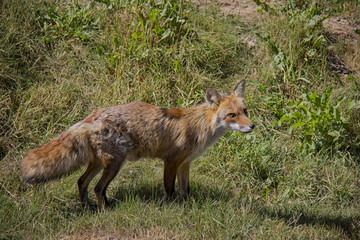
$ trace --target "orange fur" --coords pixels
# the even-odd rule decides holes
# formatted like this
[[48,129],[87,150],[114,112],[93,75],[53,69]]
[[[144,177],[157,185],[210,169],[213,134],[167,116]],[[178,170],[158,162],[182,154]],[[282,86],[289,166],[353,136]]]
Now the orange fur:
[[30,150],[22,163],[22,173],[24,181],[33,182],[44,181],[62,176],[74,170],[83,165],[88,164],[88,168],[78,181],[78,185],[81,202],[86,203],[88,199],[87,188],[92,179],[103,169],[102,177],[94,189],[100,206],[108,206],[106,195],[106,190],[109,184],[127,160],[134,161],[143,158],[159,158],[164,160],[164,181],[165,193],[168,198],[173,194],[175,179],[178,179],[181,197],[186,197],[189,191],[189,170],[191,161],[200,155],[220,137],[228,131],[234,130],[246,133],[251,132],[254,126],[246,115],[246,107],[244,101],[245,84],[241,82],[237,87],[232,95],[223,96],[213,89],[208,89],[206,93],[206,103],[194,107],[179,109],[167,109],[137,101],[122,105],[101,109],[80,122],[71,127],[60,135],[44,145],[36,149]]

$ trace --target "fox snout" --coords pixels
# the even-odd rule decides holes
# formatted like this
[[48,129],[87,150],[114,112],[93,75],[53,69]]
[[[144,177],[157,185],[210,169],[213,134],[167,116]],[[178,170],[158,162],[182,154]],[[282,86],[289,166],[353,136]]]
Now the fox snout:
[[255,128],[255,124],[251,123],[247,128],[247,131],[243,132],[244,133],[249,133]]
[[248,133],[253,132],[251,131],[255,128],[255,124],[251,123],[250,125],[246,126],[239,126],[238,130],[237,128],[236,130],[243,133]]
[[255,128],[255,124],[251,123],[249,124],[251,125],[246,125],[235,123],[230,123],[230,128],[234,131],[236,131],[244,133],[248,133],[253,132],[251,131]]

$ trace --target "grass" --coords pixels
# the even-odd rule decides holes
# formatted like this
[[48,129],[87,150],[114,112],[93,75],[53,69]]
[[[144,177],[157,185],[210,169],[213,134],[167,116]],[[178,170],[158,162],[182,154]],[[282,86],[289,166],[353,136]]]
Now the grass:
[[[359,4],[355,1],[334,1],[330,3],[305,1],[291,1],[283,6],[262,4],[262,21],[256,24],[246,23],[236,17],[223,17],[216,6],[211,4],[198,8],[188,2],[168,1],[16,1],[5,0],[1,3],[0,40],[0,174],[0,239],[121,239],[125,238],[184,239],[244,239],[359,239],[360,233],[359,114],[359,43],[348,36],[338,36],[325,31],[321,24],[325,15],[345,16],[354,25],[359,24]],[[113,207],[107,212],[81,208],[75,183],[84,170],[79,170],[69,176],[43,185],[27,186],[21,182],[19,165],[27,151],[44,143],[57,135],[98,108],[128,102],[136,99],[166,107],[189,106],[203,101],[205,88],[209,86],[230,92],[239,79],[247,79],[247,101],[250,115],[257,127],[252,134],[228,133],[210,150],[192,164],[190,182],[192,191],[188,200],[162,201],[162,163],[157,160],[145,160],[126,165],[109,187],[108,194]],[[331,68],[328,62],[331,56],[338,56],[352,71],[346,75]],[[252,36],[258,40],[255,48],[249,48],[242,40],[244,36]],[[96,206],[94,193],[90,191],[91,205]],[[89,189],[95,188],[95,179]]]

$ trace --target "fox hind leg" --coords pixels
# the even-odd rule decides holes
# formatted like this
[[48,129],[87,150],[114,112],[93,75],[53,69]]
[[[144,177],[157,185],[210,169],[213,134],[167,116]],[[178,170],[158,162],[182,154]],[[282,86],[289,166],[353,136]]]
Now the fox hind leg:
[[115,127],[113,122],[104,122],[101,131],[97,132],[91,139],[93,146],[94,150],[94,154],[96,158],[100,160],[103,170],[102,175],[94,190],[98,201],[98,206],[105,209],[110,205],[106,196],[106,191],[109,185],[126,161],[128,154],[134,146],[133,140],[127,135],[126,131],[122,129],[120,125]]
[[88,201],[88,186],[89,184],[95,176],[99,173],[102,168],[102,166],[100,162],[94,160],[93,162],[89,163],[88,167],[84,174],[79,178],[78,182],[78,186],[81,204],[86,205]]
[[106,166],[105,164],[101,179],[99,181],[94,190],[97,198],[98,200],[98,204],[100,208],[103,207],[106,209],[109,205],[108,198],[107,200],[106,193],[107,187],[117,174],[125,162],[125,156],[121,156],[121,157],[112,158],[108,158],[106,161]]

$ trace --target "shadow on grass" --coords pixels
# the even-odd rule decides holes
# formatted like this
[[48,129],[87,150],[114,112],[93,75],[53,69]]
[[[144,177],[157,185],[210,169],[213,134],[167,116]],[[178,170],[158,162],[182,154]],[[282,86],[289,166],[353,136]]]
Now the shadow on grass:
[[127,186],[121,186],[117,188],[117,190],[113,196],[113,199],[110,199],[110,204],[115,207],[118,203],[128,201],[135,198],[140,198],[142,201],[147,202],[153,201],[154,202],[171,202],[180,204],[191,200],[197,203],[202,203],[205,201],[210,201],[214,200],[221,201],[227,201],[233,196],[233,192],[219,188],[215,186],[204,185],[195,181],[193,184],[190,184],[191,188],[190,193],[187,199],[180,199],[177,187],[172,198],[168,200],[164,200],[165,193],[164,195],[163,185],[159,183],[155,185],[153,184],[138,184],[131,188]]
[[331,210],[324,208],[319,207],[318,209],[308,209],[305,207],[299,206],[291,208],[276,208],[264,206],[258,206],[257,210],[261,215],[277,219],[282,219],[286,221],[288,225],[294,227],[302,224],[313,225],[321,225],[326,226],[332,228],[337,228],[342,230],[349,238],[354,239],[360,239],[360,214],[357,212],[353,212],[350,214],[341,211],[341,209],[335,212]]
[[[178,193],[178,189],[176,189],[172,198],[167,200],[164,199],[164,192],[162,183],[154,184],[137,184],[133,187],[127,186],[119,186],[114,193],[109,191],[107,195],[110,205],[109,210],[111,211],[115,209],[124,202],[134,201],[134,199],[139,199],[146,203],[152,202],[160,205],[167,204],[190,204],[195,203],[200,205],[208,201],[228,201],[234,197],[232,192],[213,186],[206,185],[196,182],[191,185],[190,195],[189,193],[188,199],[181,199]],[[103,210],[98,207],[97,200],[90,198],[88,203],[85,207],[79,202],[66,203],[66,207],[67,211],[63,211],[63,206],[59,206],[60,211],[68,213],[69,217],[79,216],[88,213],[95,214]],[[74,200],[79,196],[74,193]]]

